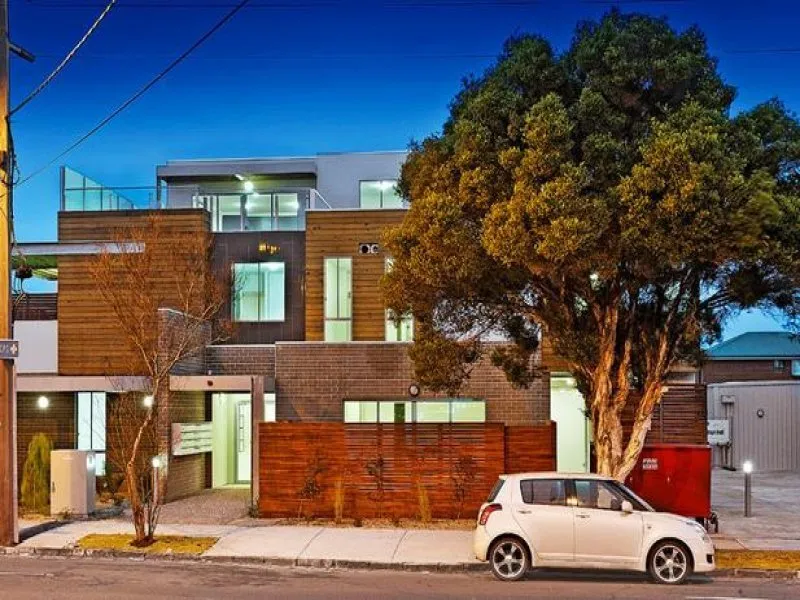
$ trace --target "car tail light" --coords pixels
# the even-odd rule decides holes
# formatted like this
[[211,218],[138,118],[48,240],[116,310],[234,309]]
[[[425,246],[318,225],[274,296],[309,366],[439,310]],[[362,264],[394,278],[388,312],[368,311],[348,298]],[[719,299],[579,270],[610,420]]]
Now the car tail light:
[[502,505],[497,503],[493,503],[486,506],[482,511],[479,518],[479,524],[483,526],[487,523],[489,516],[494,512],[502,510]]

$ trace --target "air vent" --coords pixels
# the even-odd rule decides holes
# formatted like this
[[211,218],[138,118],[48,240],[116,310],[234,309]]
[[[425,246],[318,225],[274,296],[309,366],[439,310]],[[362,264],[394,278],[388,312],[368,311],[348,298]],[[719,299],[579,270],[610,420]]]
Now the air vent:
[[363,242],[359,244],[359,254],[365,255],[372,254],[374,255],[379,253],[380,248],[378,243],[363,243]]

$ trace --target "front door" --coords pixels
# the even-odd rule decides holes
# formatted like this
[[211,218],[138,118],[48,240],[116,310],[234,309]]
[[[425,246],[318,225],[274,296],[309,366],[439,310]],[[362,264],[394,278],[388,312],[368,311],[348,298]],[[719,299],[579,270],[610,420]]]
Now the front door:
[[513,516],[525,532],[533,547],[534,563],[538,566],[568,566],[572,563],[574,554],[574,544],[573,507],[567,505],[565,480],[559,479],[537,479],[521,479],[518,490],[512,490]]
[[638,563],[643,539],[643,522],[641,514],[637,512],[628,513],[621,510],[622,502],[626,500],[607,480],[574,480],[575,492],[575,563],[603,564],[609,566],[630,567]]
[[251,448],[251,402],[247,400],[237,402],[235,410],[235,435],[236,477],[237,483],[245,483],[251,481],[251,463],[252,459]]

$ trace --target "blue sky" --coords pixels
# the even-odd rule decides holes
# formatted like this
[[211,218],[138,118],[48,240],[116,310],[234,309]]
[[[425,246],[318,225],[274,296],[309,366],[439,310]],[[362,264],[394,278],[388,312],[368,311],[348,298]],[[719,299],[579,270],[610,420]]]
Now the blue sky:
[[[800,44],[796,40],[800,17],[788,1],[699,0],[651,2],[432,0],[256,0],[130,109],[58,164],[67,164],[110,186],[154,185],[155,165],[168,159],[311,154],[318,152],[396,149],[439,129],[463,75],[485,69],[510,34],[525,32],[544,34],[560,50],[568,45],[578,20],[598,17],[611,6],[668,17],[677,29],[697,23],[704,31],[724,77],[739,90],[734,111],[778,95],[794,112],[800,112]],[[22,177],[40,168],[117,106],[205,32],[234,4],[234,0],[120,0],[74,61],[40,96],[16,115],[12,123]],[[85,30],[104,5],[104,0],[11,0],[11,38],[38,56],[36,64],[12,61],[12,106],[26,95],[53,67]],[[55,239],[58,202],[58,165],[54,165],[15,192],[16,232],[22,241]],[[761,314],[748,314],[734,320],[726,330],[726,337],[748,330],[778,329],[780,324]]]

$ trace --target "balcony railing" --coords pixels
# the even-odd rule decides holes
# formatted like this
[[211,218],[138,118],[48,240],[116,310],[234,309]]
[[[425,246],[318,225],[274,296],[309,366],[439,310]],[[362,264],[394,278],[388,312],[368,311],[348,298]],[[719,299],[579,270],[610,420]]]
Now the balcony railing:
[[162,206],[160,202],[157,188],[148,186],[132,187],[113,187],[105,186],[82,174],[68,167],[61,167],[61,195],[60,210],[79,212],[110,211],[158,208]]

